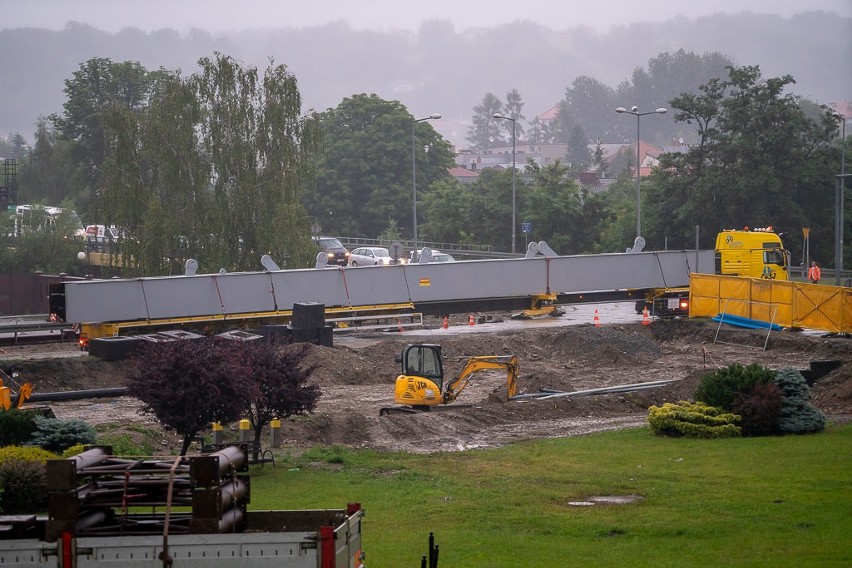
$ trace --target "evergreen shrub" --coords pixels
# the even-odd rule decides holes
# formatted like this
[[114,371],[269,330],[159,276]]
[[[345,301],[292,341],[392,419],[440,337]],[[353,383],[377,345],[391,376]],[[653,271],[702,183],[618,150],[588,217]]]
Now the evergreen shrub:
[[764,436],[778,433],[778,422],[782,406],[781,392],[774,382],[764,384],[755,384],[749,393],[740,393],[735,396],[732,406],[735,413],[741,416],[741,426],[743,436]]
[[12,461],[30,461],[44,464],[47,460],[54,459],[58,457],[55,453],[48,451],[38,447],[22,446],[5,446],[0,449],[0,467]]
[[678,404],[666,403],[660,407],[650,406],[648,421],[653,432],[657,435],[675,437],[708,438],[739,437],[742,429],[738,426],[740,419],[738,415],[727,413],[720,409],[699,402],[693,403],[681,400]]
[[27,444],[37,429],[35,422],[36,415],[34,412],[12,408],[8,410],[0,410],[0,446],[20,445]]
[[61,453],[66,449],[77,444],[94,444],[96,439],[96,431],[85,422],[77,420],[64,420],[39,416],[34,419],[38,430],[32,436],[31,444],[38,446],[50,451]]
[[62,459],[67,459],[75,456],[86,451],[87,445],[85,444],[76,444],[69,447],[62,451],[61,456]]
[[727,367],[721,368],[704,376],[694,395],[695,400],[702,402],[710,406],[718,407],[729,412],[733,410],[733,403],[737,395],[750,393],[755,385],[773,382],[775,372],[753,363],[745,367],[736,363]]
[[56,455],[43,449],[34,447],[8,446],[0,449],[0,514],[10,515],[31,514],[43,511],[46,506],[47,491],[46,482],[46,460],[58,458]]
[[780,370],[776,375],[775,382],[781,394],[781,409],[777,424],[778,429],[783,433],[803,434],[821,432],[825,427],[825,415],[810,402],[810,390],[804,377],[795,369],[788,368]]

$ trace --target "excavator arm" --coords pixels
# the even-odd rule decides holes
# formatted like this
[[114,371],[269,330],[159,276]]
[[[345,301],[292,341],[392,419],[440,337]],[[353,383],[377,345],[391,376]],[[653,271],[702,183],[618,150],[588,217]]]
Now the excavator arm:
[[453,402],[465,388],[473,375],[478,371],[496,369],[504,369],[507,374],[507,384],[508,398],[515,396],[517,388],[517,378],[519,370],[518,356],[512,355],[504,356],[483,356],[471,357],[460,371],[457,377],[447,382],[443,396],[443,404]]
[[21,384],[17,392],[13,391],[11,386],[6,386],[4,379],[13,385],[15,382],[13,378],[18,376],[16,372],[11,376],[0,369],[0,409],[5,410],[16,409],[20,409],[23,405],[31,396],[33,389],[31,383],[25,382]]
[[17,398],[12,398],[12,404],[15,408],[20,409],[24,404],[28,400],[32,394],[33,390],[32,383],[26,382],[21,385],[17,394]]

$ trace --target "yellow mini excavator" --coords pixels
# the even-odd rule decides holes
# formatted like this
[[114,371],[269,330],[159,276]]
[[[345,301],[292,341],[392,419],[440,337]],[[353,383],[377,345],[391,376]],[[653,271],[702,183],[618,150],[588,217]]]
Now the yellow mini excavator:
[[514,355],[470,357],[456,377],[444,383],[441,346],[429,344],[406,345],[401,354],[402,373],[396,378],[394,402],[399,406],[382,408],[379,415],[386,415],[394,413],[412,413],[445,409],[445,405],[454,402],[467,385],[473,374],[481,370],[502,369],[507,372],[507,396],[510,398],[516,395],[519,366],[518,358]]

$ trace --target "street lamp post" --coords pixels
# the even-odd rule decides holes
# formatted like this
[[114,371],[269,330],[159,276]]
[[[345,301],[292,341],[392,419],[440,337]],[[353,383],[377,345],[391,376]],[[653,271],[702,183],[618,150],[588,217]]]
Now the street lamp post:
[[846,176],[845,169],[846,135],[845,136],[846,116],[840,113],[835,113],[835,116],[841,120],[841,135],[842,139],[841,152],[841,173],[838,177],[837,184],[835,229],[835,285],[839,287],[841,279],[841,274],[843,267],[843,243],[845,183]]
[[495,113],[492,118],[499,119],[510,120],[512,124],[512,220],[511,243],[511,251],[514,255],[516,251],[516,151],[516,119],[502,114],[503,113]]
[[417,243],[418,239],[417,228],[417,206],[416,183],[416,124],[423,121],[440,119],[443,115],[434,113],[426,117],[417,119],[412,122],[412,177],[413,217],[413,247],[412,262],[417,261]]
[[636,228],[636,238],[639,239],[641,235],[641,205],[640,182],[640,117],[652,114],[666,114],[667,108],[658,108],[653,111],[643,112],[639,112],[638,107],[634,106],[629,110],[619,106],[616,110],[617,113],[625,113],[634,115],[637,119],[637,145],[636,154],[637,158],[636,163],[636,207],[637,211]]

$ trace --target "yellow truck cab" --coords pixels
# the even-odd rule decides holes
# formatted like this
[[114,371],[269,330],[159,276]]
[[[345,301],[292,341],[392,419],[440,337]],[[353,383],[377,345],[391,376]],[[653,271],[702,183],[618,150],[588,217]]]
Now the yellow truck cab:
[[[736,230],[726,229],[717,234],[715,248],[715,274],[788,281],[790,260],[789,251],[785,250],[779,234],[775,233],[771,227]],[[635,305],[636,313],[641,314],[645,308],[653,315],[663,317],[683,316],[689,314],[689,287],[655,289],[648,291],[643,299],[637,301]]]
[[788,281],[789,277],[789,260],[788,253],[784,248],[779,235],[772,231],[772,227],[754,229],[732,230],[724,230],[717,235],[715,250],[715,274]]

